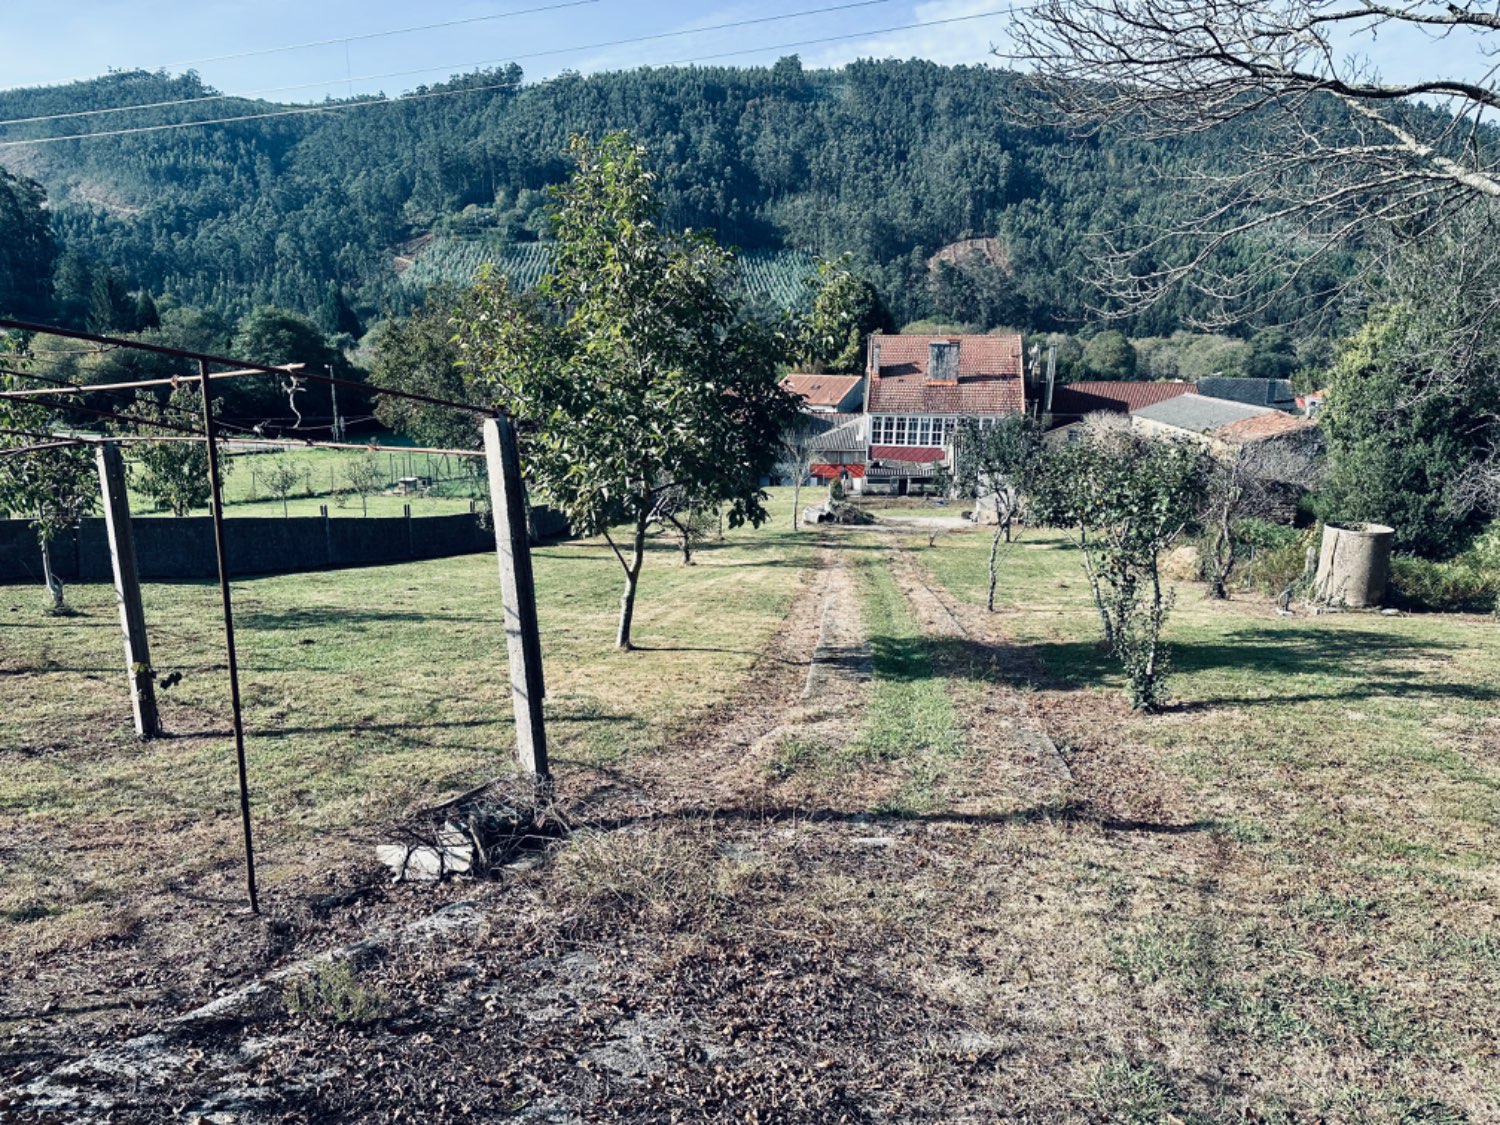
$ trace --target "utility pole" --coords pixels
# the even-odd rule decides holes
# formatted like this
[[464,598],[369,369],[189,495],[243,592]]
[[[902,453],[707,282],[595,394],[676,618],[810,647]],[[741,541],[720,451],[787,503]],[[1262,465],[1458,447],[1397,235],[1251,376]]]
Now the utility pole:
[[161,736],[160,720],[154,690],[155,671],[152,667],[137,567],[123,457],[115,443],[105,442],[98,446],[96,457],[101,487],[103,511],[113,570],[115,589],[123,633],[127,674],[130,685],[136,733],[144,741]]
[[[331,396],[332,414],[332,434],[334,442],[342,442],[344,438],[344,429],[338,406],[338,387],[336,383],[329,383]],[[333,369],[331,364],[325,366],[329,376],[333,377]]]
[[497,547],[515,722],[517,756],[522,768],[542,784],[550,784],[543,705],[545,692],[525,496],[514,429],[507,417],[485,419],[483,429]]
[[1051,415],[1052,411],[1056,361],[1056,344],[1050,344],[1048,349],[1046,404],[1045,414]]

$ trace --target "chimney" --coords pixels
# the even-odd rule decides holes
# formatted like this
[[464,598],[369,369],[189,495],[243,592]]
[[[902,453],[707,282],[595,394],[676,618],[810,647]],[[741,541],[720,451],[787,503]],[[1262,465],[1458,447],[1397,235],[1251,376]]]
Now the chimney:
[[869,363],[871,375],[878,377],[880,372],[881,345],[878,331],[870,336],[869,351],[870,359]]
[[958,366],[960,341],[932,341],[929,346],[928,382],[958,382]]

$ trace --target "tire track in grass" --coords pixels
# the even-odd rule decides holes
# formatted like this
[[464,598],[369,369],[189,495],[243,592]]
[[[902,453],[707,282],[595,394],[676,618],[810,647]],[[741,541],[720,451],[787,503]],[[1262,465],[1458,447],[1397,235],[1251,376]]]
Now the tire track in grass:
[[860,561],[860,585],[873,656],[874,683],[863,728],[850,747],[850,756],[870,763],[894,763],[902,774],[900,788],[887,805],[890,812],[912,814],[928,813],[941,804],[941,780],[963,754],[965,746],[960,719],[931,644],[895,579],[895,552],[881,552]]

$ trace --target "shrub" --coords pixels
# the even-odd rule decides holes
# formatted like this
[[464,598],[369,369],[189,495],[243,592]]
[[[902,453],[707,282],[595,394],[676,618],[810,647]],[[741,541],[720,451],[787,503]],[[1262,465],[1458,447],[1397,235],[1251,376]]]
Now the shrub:
[[1407,609],[1437,612],[1500,612],[1500,569],[1484,565],[1482,556],[1469,552],[1450,562],[1434,562],[1414,557],[1400,556],[1393,558],[1389,600],[1395,605]]
[[[1297,585],[1305,576],[1308,549],[1316,546],[1317,530],[1304,530],[1260,519],[1245,519],[1235,522],[1233,532],[1237,562],[1234,589],[1255,591],[1271,596],[1279,596],[1289,587]],[[1204,532],[1195,539],[1197,572],[1192,576],[1200,581],[1210,581],[1211,533]]]
[[354,966],[347,960],[337,960],[319,966],[308,977],[289,980],[284,992],[284,1001],[289,1014],[306,1016],[322,1022],[337,1024],[373,1022],[391,1015],[393,1006],[389,997],[379,990],[365,987],[359,980]]

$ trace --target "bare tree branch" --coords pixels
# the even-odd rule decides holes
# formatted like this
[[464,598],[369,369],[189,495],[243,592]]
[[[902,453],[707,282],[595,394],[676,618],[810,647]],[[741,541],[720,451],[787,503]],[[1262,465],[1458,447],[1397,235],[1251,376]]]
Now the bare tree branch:
[[1317,289],[1314,269],[1338,256],[1389,249],[1376,232],[1402,231],[1408,239],[1426,236],[1469,207],[1500,200],[1500,153],[1483,115],[1500,109],[1500,79],[1493,64],[1474,74],[1438,75],[1406,82],[1386,81],[1357,51],[1383,33],[1461,38],[1492,54],[1500,47],[1500,15],[1472,0],[1045,0],[1015,13],[1008,59],[1025,70],[1028,93],[1017,114],[1030,123],[1060,126],[1085,136],[1107,130],[1150,142],[1182,141],[1233,122],[1245,139],[1220,167],[1187,167],[1193,151],[1166,143],[1153,174],[1173,191],[1173,204],[1157,209],[1167,220],[1139,217],[1119,229],[1099,232],[1093,259],[1106,315],[1136,314],[1178,288],[1188,287],[1213,311],[1198,319],[1211,326],[1252,318],[1299,286],[1314,284],[1310,304],[1328,306],[1366,276],[1337,262],[1348,282]]

